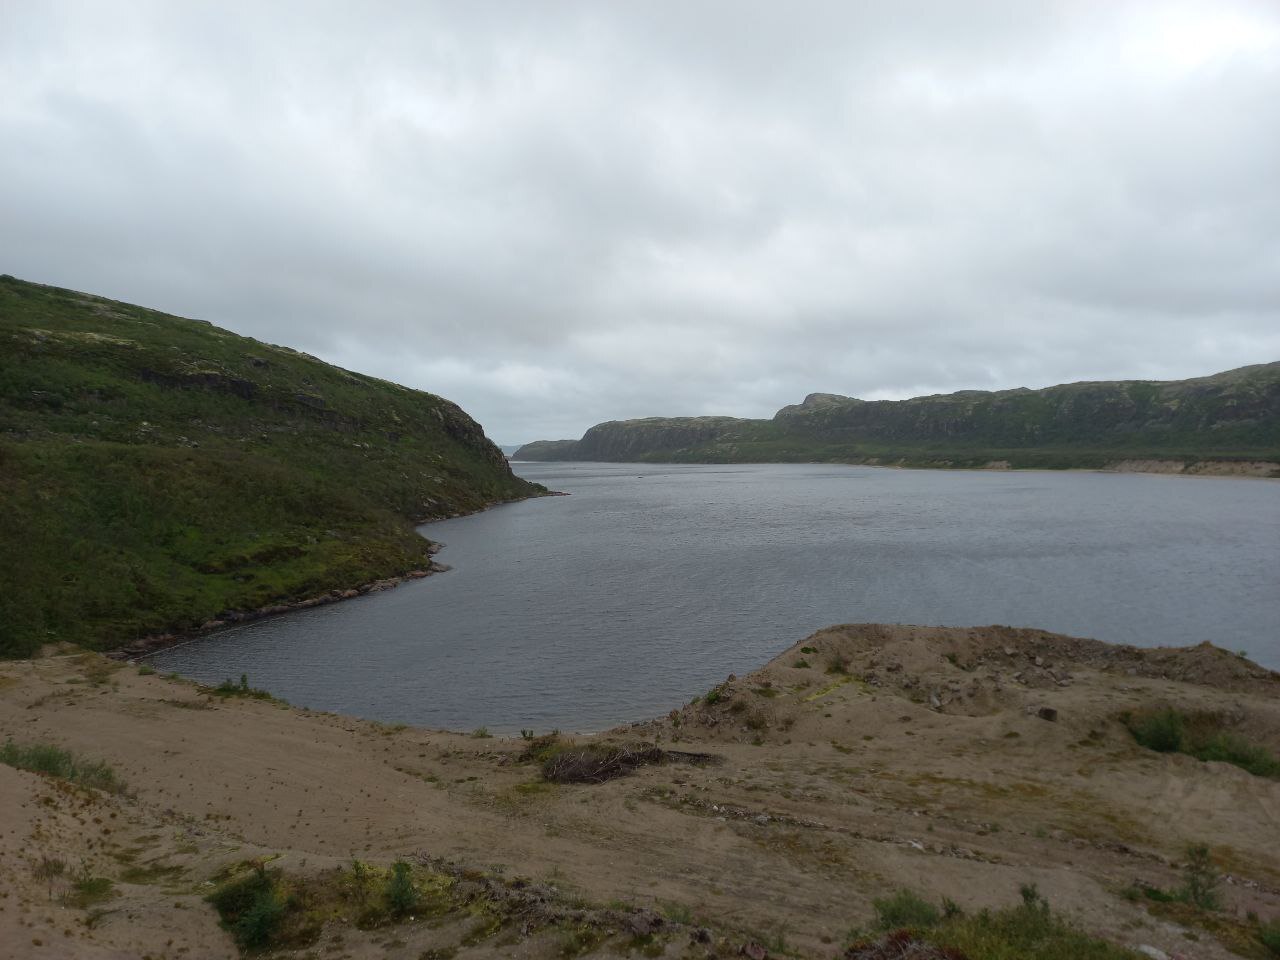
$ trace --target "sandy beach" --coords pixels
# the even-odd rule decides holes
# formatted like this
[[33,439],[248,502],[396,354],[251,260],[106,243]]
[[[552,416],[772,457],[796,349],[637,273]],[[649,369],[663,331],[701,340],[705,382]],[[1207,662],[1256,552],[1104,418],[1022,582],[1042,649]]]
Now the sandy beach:
[[[588,738],[589,742],[655,746],[671,755],[598,785],[546,783],[530,747],[551,742],[395,727],[295,708],[269,699],[220,695],[92,654],[69,653],[0,664],[0,732],[17,744],[49,743],[110,766],[127,786],[113,794],[0,765],[0,940],[14,957],[238,957],[236,944],[204,897],[258,859],[304,885],[350,874],[354,858],[377,871],[405,858],[449,889],[432,916],[368,924],[335,908],[283,955],[329,957],[562,956],[618,953],[642,939],[648,956],[723,955],[754,943],[775,955],[834,956],[873,915],[872,900],[903,886],[971,910],[1009,905],[1032,882],[1057,911],[1094,935],[1173,956],[1226,958],[1230,932],[1216,934],[1124,891],[1176,886],[1188,844],[1207,843],[1223,875],[1224,918],[1280,915],[1280,783],[1226,764],[1142,749],[1117,718],[1123,711],[1159,702],[1222,714],[1254,741],[1280,747],[1280,676],[1216,647],[1140,650],[1026,630],[857,625],[830,628],[798,642],[764,667],[658,719]],[[77,905],[76,878],[110,879],[110,892],[93,904]]]

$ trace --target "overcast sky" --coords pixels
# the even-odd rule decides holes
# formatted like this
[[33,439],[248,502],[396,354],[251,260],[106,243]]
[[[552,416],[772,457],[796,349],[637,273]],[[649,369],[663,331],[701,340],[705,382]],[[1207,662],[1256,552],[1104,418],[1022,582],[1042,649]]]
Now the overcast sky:
[[651,415],[767,415],[815,390],[877,399],[1087,379],[1180,378],[1280,358],[1280,5],[1275,0],[996,2],[696,2],[231,2],[0,0],[0,271],[195,317],[456,400],[500,443],[577,436],[595,421]]

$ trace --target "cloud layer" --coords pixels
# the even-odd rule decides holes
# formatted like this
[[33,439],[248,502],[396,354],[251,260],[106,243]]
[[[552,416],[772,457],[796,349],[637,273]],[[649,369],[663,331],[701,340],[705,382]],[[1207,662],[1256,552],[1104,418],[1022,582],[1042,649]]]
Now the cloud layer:
[[0,270],[197,317],[458,400],[500,442],[575,436],[599,420],[658,414],[766,415],[816,389],[873,398],[1090,379],[1191,376],[1280,356],[1280,8],[1270,2],[844,2],[390,3],[57,3],[6,3],[0,61]]

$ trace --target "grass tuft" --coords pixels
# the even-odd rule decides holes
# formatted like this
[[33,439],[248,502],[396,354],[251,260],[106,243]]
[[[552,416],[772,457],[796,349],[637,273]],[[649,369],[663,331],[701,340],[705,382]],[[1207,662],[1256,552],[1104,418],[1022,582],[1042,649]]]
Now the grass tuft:
[[117,793],[124,792],[125,784],[106,763],[85,761],[66,750],[53,745],[40,743],[22,746],[9,739],[0,748],[0,762],[16,768],[65,780],[86,787]]

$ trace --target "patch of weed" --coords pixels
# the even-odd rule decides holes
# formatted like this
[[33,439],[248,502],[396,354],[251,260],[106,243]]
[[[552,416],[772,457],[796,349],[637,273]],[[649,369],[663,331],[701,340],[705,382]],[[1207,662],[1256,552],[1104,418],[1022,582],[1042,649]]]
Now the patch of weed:
[[1180,752],[1204,761],[1217,761],[1231,763],[1257,776],[1280,779],[1280,761],[1264,746],[1253,743],[1228,729],[1226,721],[1220,715],[1204,712],[1189,713],[1166,707],[1122,714],[1121,719],[1139,745],[1160,752]]
[[68,905],[80,909],[87,909],[110,898],[115,895],[112,881],[108,878],[91,876],[83,872],[73,883],[71,891],[64,895],[63,902]]
[[881,929],[888,930],[902,928],[920,928],[932,926],[941,919],[941,913],[937,908],[909,889],[902,888],[888,897],[872,900],[876,915],[876,924]]

